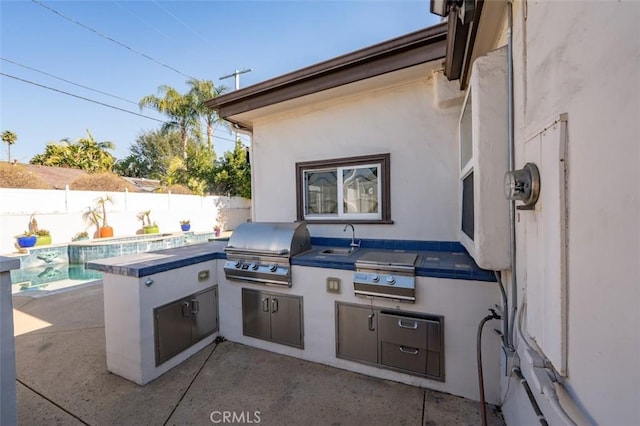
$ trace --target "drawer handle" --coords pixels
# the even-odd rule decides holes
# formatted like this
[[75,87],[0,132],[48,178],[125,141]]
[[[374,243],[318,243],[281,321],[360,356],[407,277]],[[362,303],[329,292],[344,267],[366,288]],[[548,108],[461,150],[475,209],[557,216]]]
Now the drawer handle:
[[414,348],[408,348],[404,346],[400,346],[399,349],[402,353],[413,355],[417,355],[419,352],[419,350]]
[[417,321],[413,321],[411,325],[406,325],[404,324],[402,319],[399,319],[398,322],[398,326],[402,328],[415,330],[418,328],[418,324]]

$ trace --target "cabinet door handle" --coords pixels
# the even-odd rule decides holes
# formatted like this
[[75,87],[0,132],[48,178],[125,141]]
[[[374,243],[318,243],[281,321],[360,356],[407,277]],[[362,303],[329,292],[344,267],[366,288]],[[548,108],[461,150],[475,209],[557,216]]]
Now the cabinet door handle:
[[262,301],[262,308],[263,312],[269,312],[269,299],[268,297],[264,297]]
[[185,318],[189,318],[191,315],[191,307],[189,301],[184,301],[182,305],[182,316]]
[[199,312],[199,301],[196,299],[192,299],[191,302],[191,314],[193,315],[197,315]]
[[278,299],[276,298],[272,298],[272,303],[271,301],[272,307],[272,313],[276,313],[277,312],[279,307],[278,304]]
[[368,316],[368,327],[370,331],[375,331],[375,329],[373,325],[373,320],[375,315],[376,314],[372,313]]
[[417,321],[413,321],[411,325],[406,325],[404,324],[402,319],[399,319],[398,322],[398,326],[402,328],[415,330],[418,328],[418,324]]
[[406,346],[400,346],[399,349],[402,353],[413,355],[417,355],[419,351],[418,349],[405,347]]

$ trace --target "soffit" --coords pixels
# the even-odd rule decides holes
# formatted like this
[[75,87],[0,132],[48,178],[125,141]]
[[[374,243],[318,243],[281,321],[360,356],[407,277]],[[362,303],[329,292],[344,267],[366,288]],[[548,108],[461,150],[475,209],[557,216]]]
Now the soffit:
[[335,102],[345,98],[369,92],[379,91],[421,80],[427,80],[435,70],[442,69],[442,61],[434,61],[429,63],[416,66],[359,81],[297,98],[225,117],[225,119],[246,129],[253,129],[253,122],[261,118],[294,110],[301,110],[312,106],[316,107],[328,102]]
[[287,74],[217,97],[206,102],[206,106],[217,111],[220,116],[226,119],[255,110],[338,87],[361,81],[445,57],[446,41],[446,22],[390,40]]

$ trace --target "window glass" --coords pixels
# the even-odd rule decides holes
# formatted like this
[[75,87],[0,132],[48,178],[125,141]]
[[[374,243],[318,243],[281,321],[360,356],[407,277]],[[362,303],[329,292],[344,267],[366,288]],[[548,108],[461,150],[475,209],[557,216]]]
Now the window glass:
[[322,215],[338,213],[337,178],[337,170],[309,171],[305,172],[306,192],[306,214],[309,215],[317,214]]
[[390,157],[388,153],[353,157],[301,162],[296,163],[297,219],[313,221],[317,223],[361,222],[368,223],[392,223],[390,215]]
[[378,181],[378,167],[365,167],[363,168],[343,169],[342,173],[343,189],[343,211],[345,214],[354,213],[378,213],[379,184]]

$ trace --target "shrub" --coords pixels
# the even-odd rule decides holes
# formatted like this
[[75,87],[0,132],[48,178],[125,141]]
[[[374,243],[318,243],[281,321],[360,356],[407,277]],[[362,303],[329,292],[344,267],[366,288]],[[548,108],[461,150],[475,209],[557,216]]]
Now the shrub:
[[50,186],[38,176],[29,171],[25,166],[18,164],[0,163],[0,187],[7,188],[47,189],[50,189]]
[[70,184],[70,189],[77,190],[100,191],[120,192],[126,189],[132,192],[136,192],[136,188],[131,184],[117,175],[112,173],[101,173],[91,174],[77,179]]
[[183,185],[177,184],[167,186],[163,187],[157,189],[156,192],[161,193],[168,193],[169,191],[173,194],[183,194],[192,195],[193,193],[188,187]]

